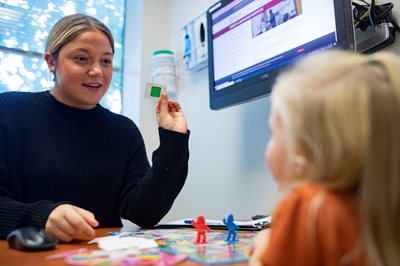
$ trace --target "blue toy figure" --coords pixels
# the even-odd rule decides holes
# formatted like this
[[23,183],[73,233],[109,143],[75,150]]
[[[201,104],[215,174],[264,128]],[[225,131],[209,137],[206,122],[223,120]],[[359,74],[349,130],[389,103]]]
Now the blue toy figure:
[[235,230],[240,228],[234,223],[234,219],[232,214],[229,214],[226,220],[224,217],[223,222],[227,227],[229,231],[228,232],[228,236],[225,241],[228,242],[233,243],[231,242],[236,242],[240,241],[236,239],[237,232],[236,234]]

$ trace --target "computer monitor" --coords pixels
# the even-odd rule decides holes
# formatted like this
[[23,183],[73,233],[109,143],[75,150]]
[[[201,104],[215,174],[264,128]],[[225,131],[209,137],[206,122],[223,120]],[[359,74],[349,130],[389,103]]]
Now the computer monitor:
[[304,56],[308,56],[320,51],[336,47],[344,49],[355,49],[354,31],[351,1],[347,0],[222,0],[211,7],[207,10],[209,81],[210,108],[216,110],[265,96],[270,93],[277,74],[291,63]]

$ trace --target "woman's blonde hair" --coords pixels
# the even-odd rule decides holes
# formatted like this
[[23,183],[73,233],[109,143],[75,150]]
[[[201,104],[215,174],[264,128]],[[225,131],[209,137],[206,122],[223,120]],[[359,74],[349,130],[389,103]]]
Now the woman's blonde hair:
[[59,52],[64,45],[71,41],[81,33],[86,31],[93,30],[97,30],[102,32],[106,35],[110,42],[112,49],[114,54],[114,40],[112,34],[108,28],[101,22],[95,18],[82,14],[75,14],[73,15],[65,16],[56,23],[53,27],[48,36],[45,51],[50,53],[54,58],[57,58]]
[[400,195],[400,59],[392,54],[380,52],[369,56],[338,50],[317,54],[302,60],[293,68],[279,77],[272,93],[272,108],[280,118],[284,129],[288,154],[288,169],[302,166],[301,176],[288,173],[283,179],[283,184],[288,186],[300,181],[308,181],[317,183],[329,190],[352,193],[357,196],[359,207],[363,241],[367,260],[370,265],[400,265]]

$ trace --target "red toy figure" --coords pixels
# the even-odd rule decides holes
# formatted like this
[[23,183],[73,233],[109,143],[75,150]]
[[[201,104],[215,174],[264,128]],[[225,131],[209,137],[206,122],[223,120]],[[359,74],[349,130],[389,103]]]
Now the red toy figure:
[[206,231],[209,232],[212,230],[206,225],[205,220],[203,216],[198,216],[197,221],[192,220],[191,223],[194,228],[196,228],[197,232],[197,238],[195,242],[195,244],[206,244]]

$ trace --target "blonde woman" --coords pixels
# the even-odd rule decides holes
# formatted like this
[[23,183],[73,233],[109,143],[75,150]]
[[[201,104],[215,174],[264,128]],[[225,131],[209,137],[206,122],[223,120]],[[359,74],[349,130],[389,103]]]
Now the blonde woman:
[[154,152],[151,168],[148,160],[143,139],[138,127],[128,118],[105,109],[99,103],[109,88],[112,79],[113,67],[114,41],[110,31],[100,20],[81,14],[75,14],[63,18],[55,24],[48,37],[44,58],[50,71],[54,74],[55,85],[51,90],[35,93],[11,92],[0,94],[0,238],[4,239],[11,230],[24,226],[33,226],[41,228],[61,241],[68,242],[76,238],[92,238],[95,234],[93,227],[121,227],[121,216],[140,226],[153,226],[168,212],[185,181],[188,169],[188,145],[189,133],[182,109],[178,102],[168,100],[167,94],[163,94],[155,111],[159,125],[160,147]]
[[279,77],[272,93],[270,125],[271,135],[266,151],[266,159],[273,175],[281,190],[287,194],[275,210],[271,230],[261,232],[255,239],[250,265],[400,265],[400,159],[400,58],[387,53],[379,53],[367,56],[343,51],[331,51],[314,55],[301,61],[292,69]]

